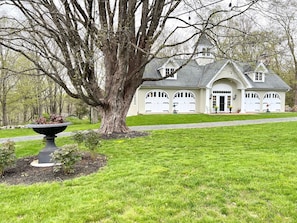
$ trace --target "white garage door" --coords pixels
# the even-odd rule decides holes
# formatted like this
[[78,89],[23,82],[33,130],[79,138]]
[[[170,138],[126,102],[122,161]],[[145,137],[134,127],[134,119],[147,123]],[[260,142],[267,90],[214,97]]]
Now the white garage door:
[[189,91],[179,91],[174,94],[173,102],[174,110],[178,112],[179,113],[186,113],[195,112],[196,110],[196,106],[195,97],[194,93],[193,93]]
[[169,111],[169,98],[168,94],[164,91],[160,90],[154,90],[147,93],[145,99],[145,112],[150,113],[164,113],[164,112],[168,113]]
[[260,98],[258,93],[254,92],[246,92],[245,99],[245,106],[246,112],[260,112]]
[[262,106],[263,111],[267,111],[268,108],[270,112],[280,112],[281,110],[281,102],[280,95],[278,93],[274,92],[269,92],[264,95],[263,104],[263,108]]

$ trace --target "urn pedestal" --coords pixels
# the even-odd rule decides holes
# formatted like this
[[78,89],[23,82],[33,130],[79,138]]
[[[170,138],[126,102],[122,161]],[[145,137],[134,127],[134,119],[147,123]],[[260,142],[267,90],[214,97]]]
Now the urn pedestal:
[[64,131],[71,123],[67,122],[66,123],[48,124],[30,124],[26,127],[31,128],[37,133],[45,135],[45,139],[46,143],[45,147],[39,152],[38,157],[38,164],[54,164],[51,160],[51,154],[58,149],[58,148],[55,143],[56,134],[57,134]]

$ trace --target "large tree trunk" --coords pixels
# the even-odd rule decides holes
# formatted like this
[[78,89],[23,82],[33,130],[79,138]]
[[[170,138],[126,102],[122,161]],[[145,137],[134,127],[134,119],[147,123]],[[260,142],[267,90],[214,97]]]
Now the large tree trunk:
[[[106,76],[105,85],[105,94],[104,103],[100,107],[101,119],[102,117],[100,131],[102,134],[121,133],[125,133],[129,131],[129,129],[126,125],[126,117],[132,100],[137,88],[141,85],[144,68],[139,70],[138,72],[135,72],[135,67],[139,67],[143,60],[132,60],[131,53],[133,52],[133,48],[127,47],[127,43],[123,35],[121,45],[113,41],[113,47],[105,48],[104,53],[105,58],[104,59]],[[146,58],[139,55],[140,57],[146,59]]]
[[120,89],[118,94],[113,94],[113,98],[109,102],[107,105],[100,108],[101,118],[101,123],[100,132],[103,134],[122,133],[126,133],[130,131],[126,124],[126,117],[132,100],[136,89],[132,88],[126,88],[126,90],[130,90],[125,93],[121,93]]
[[120,98],[118,95],[116,100],[112,100],[108,105],[101,109],[101,123],[100,132],[103,134],[120,133],[124,133],[129,132],[129,129],[126,124],[126,116],[128,112],[130,105],[133,96],[127,95],[127,97],[125,98]]
[[102,110],[102,119],[101,123],[100,132],[103,134],[122,133],[130,132],[129,131],[129,129],[126,124],[126,115],[122,112],[127,109],[125,108],[123,108],[119,111],[116,109],[120,109],[120,106],[116,105],[118,106],[110,107],[108,109]]

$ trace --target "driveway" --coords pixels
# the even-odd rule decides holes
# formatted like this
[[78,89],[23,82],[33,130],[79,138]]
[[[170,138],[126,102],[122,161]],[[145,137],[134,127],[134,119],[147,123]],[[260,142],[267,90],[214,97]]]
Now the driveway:
[[[201,123],[183,124],[179,124],[157,125],[135,126],[130,127],[131,130],[136,131],[147,131],[156,130],[177,129],[202,128],[209,128],[218,127],[229,126],[248,125],[261,124],[270,123],[291,122],[297,122],[297,117],[292,117],[288,118],[273,118],[269,119],[247,120],[228,121],[220,122],[209,122]],[[0,139],[0,143],[6,142],[7,140],[11,140],[15,142],[27,141],[34,140],[38,140],[43,138],[43,135],[33,135],[31,136],[23,136],[11,138],[2,138]],[[73,133],[71,132],[64,132],[57,134],[57,136],[69,136]]]

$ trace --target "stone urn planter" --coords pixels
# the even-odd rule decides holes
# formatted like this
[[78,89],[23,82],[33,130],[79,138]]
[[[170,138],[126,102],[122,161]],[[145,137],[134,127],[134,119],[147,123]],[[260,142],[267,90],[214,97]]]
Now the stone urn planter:
[[45,147],[39,152],[38,156],[38,160],[33,163],[31,163],[31,165],[36,166],[50,166],[55,164],[51,161],[51,154],[58,149],[58,148],[55,143],[56,134],[57,134],[64,131],[67,127],[67,126],[71,124],[70,122],[62,122],[64,123],[60,123],[40,124],[28,124],[27,127],[32,129],[37,133],[45,135],[45,139],[46,143]]

